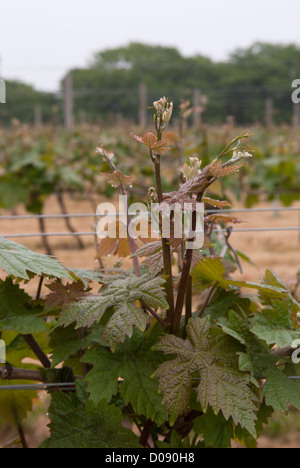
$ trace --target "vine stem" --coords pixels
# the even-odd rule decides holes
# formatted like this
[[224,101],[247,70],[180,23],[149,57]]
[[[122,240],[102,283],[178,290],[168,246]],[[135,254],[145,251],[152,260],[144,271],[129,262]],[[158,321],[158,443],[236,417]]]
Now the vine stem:
[[213,296],[215,291],[216,291],[218,284],[219,283],[215,283],[210,289],[208,293],[204,303],[198,315],[198,317],[202,317],[203,314],[205,310],[209,304]]
[[140,440],[140,444],[144,447],[146,447],[148,444],[148,440],[151,434],[154,424],[155,423],[151,420],[149,418],[146,422],[141,435]]
[[[172,265],[171,248],[168,239],[162,237],[162,249],[163,255],[164,273],[166,277],[166,290],[167,300],[169,307],[167,314],[167,323],[172,324],[174,316],[174,301],[173,286]],[[161,180],[160,159],[160,155],[156,155],[154,158],[152,151],[150,153],[152,161],[154,162],[156,184],[157,196],[159,204],[163,203],[163,193]],[[162,223],[161,214],[160,215],[160,228]]]
[[18,431],[20,439],[21,444],[23,449],[28,449],[28,447],[25,436],[23,428],[21,424],[19,424],[18,427]]
[[[178,335],[180,327],[181,318],[189,280],[193,254],[193,248],[191,248],[186,251],[186,255],[183,263],[183,267],[180,281],[178,289],[178,294],[175,308],[174,313],[174,317],[172,322],[171,333]],[[197,214],[195,210],[192,215],[192,230],[194,233],[196,229],[197,219]],[[204,191],[198,194],[197,198],[197,202],[201,203]],[[189,239],[189,243],[194,243],[195,237],[191,238],[193,239]]]
[[[50,368],[51,366],[51,362],[46,355],[35,339],[32,334],[21,334],[21,336],[32,350],[37,357],[40,361],[44,368]],[[44,279],[44,276],[41,276],[39,283],[37,292],[36,296],[36,300],[39,300],[40,298],[41,293]]]
[[185,329],[187,328],[188,322],[192,316],[192,276],[190,275],[188,279],[186,295],[185,314]]
[[45,379],[39,371],[37,370],[18,368],[12,366],[8,364],[7,364],[0,368],[0,379],[5,380],[25,380],[43,382],[45,381]]
[[47,356],[37,342],[33,336],[29,334],[25,335],[21,334],[22,337],[40,361],[44,368],[50,368],[51,366],[51,362]]

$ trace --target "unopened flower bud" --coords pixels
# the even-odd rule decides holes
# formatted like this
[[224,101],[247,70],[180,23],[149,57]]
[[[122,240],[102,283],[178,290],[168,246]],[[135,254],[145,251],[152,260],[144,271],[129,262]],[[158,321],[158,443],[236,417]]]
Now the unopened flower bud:
[[157,113],[163,113],[165,110],[167,106],[167,98],[163,97],[160,100],[153,102],[153,106]]
[[168,124],[171,118],[173,110],[173,102],[171,102],[168,108],[163,112],[162,121],[166,124]]

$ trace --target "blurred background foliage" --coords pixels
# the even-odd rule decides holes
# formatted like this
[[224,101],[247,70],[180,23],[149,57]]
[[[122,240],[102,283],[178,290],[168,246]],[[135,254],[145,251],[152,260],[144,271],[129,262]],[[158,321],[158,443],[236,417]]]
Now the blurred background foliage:
[[[232,116],[238,124],[263,123],[265,116],[265,100],[272,97],[274,104],[274,120],[276,124],[291,123],[292,118],[291,85],[294,79],[300,76],[300,48],[295,45],[278,45],[263,43],[255,43],[249,48],[235,50],[225,62],[214,62],[210,58],[197,55],[185,58],[176,48],[150,45],[138,43],[132,43],[126,46],[96,53],[86,68],[69,70],[73,78],[74,96],[74,111],[76,122],[95,122],[117,117],[136,121],[138,114],[138,88],[141,82],[148,87],[148,99],[150,103],[160,95],[172,96],[176,108],[182,99],[191,97],[194,89],[199,89],[208,100],[204,119],[209,123],[224,122],[228,116]],[[34,123],[34,106],[40,106],[43,122],[57,124],[63,122],[63,78],[61,86],[55,93],[40,92],[32,87],[19,82],[7,81],[7,95],[13,96],[5,106],[0,106],[0,124],[7,125],[14,117],[25,123]]]

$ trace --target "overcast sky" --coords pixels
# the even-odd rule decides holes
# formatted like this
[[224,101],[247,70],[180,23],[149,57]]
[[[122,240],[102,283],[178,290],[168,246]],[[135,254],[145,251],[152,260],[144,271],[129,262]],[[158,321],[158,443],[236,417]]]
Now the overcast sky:
[[0,76],[4,78],[16,78],[34,85],[39,89],[52,91],[58,89],[60,79],[69,68],[86,66],[94,52],[123,45],[133,41],[177,47],[183,55],[203,54],[216,60],[225,59],[231,51],[238,47],[247,47],[257,40],[279,43],[296,43],[300,45],[299,23],[300,13],[300,0],[251,0],[247,1],[235,0],[142,0],[1,0],[0,54],[1,60]]

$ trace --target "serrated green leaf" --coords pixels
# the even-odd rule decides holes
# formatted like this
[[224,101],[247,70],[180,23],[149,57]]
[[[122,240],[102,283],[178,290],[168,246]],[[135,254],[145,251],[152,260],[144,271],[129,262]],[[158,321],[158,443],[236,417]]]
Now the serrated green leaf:
[[253,382],[263,379],[265,380],[262,390],[267,405],[272,407],[275,410],[286,411],[289,403],[300,409],[300,389],[299,382],[290,379],[276,366],[278,359],[275,355],[270,354],[268,347],[264,346],[260,340],[250,332],[247,317],[242,324],[243,318],[234,312],[230,312],[228,319],[224,318],[220,321],[221,328],[245,345],[246,353],[239,353],[239,366],[241,370],[251,373]]
[[203,290],[208,288],[216,284],[222,285],[224,281],[224,277],[226,272],[223,264],[221,258],[217,257],[213,258],[214,257],[204,257],[200,263],[196,266],[193,272],[193,277],[195,285],[198,289]]
[[161,278],[153,278],[149,275],[145,275],[141,278],[134,276],[124,279],[118,279],[108,285],[108,286],[101,296],[91,296],[84,299],[83,301],[72,304],[62,313],[59,319],[59,324],[64,325],[68,325],[76,321],[77,327],[89,327],[96,322],[100,322],[106,312],[111,308],[111,312],[104,329],[104,337],[114,351],[117,344],[124,342],[126,336],[132,336],[134,326],[143,332],[149,322],[149,317],[144,311],[139,301],[143,301],[143,303],[156,309],[159,307],[168,308],[163,287],[165,281]]
[[227,448],[231,447],[231,441],[234,437],[233,426],[232,420],[227,421],[220,411],[216,416],[210,408],[207,413],[199,417],[194,420],[194,431],[199,434],[203,434],[204,442],[205,446],[209,448]]
[[0,236],[0,267],[9,275],[11,275],[17,278],[28,280],[29,278],[28,271],[37,275],[52,276],[59,278],[73,279],[68,270],[55,259],[45,255],[37,253],[15,242],[6,239]]
[[210,406],[216,414],[221,410],[226,420],[231,416],[235,424],[239,423],[255,436],[256,407],[253,402],[256,398],[249,385],[249,376],[239,370],[237,354],[239,347],[236,342],[216,329],[212,329],[209,319],[190,319],[187,329],[187,340],[168,335],[164,336],[161,341],[155,348],[168,354],[177,355],[175,359],[167,361],[160,365],[156,373],[160,381],[160,387],[164,394],[164,401],[171,415],[171,424],[175,423],[176,417],[187,410],[191,392],[192,380],[195,375],[200,375],[200,381],[197,387],[197,398],[205,413]]
[[[10,423],[14,425],[18,425],[27,417],[27,413],[32,410],[32,400],[37,397],[37,392],[30,390],[0,390],[0,422]],[[2,381],[0,379],[0,385],[11,385],[15,384],[19,385],[24,384],[29,384],[29,381],[6,381],[8,380]]]
[[244,287],[245,288],[255,289],[264,294],[272,297],[273,298],[284,298],[288,292],[286,287],[281,287],[260,283],[254,283],[242,281],[238,281],[225,278],[225,269],[223,265],[221,257],[206,257],[195,267],[193,274],[193,279],[195,287],[200,290],[204,290],[214,285],[218,285],[220,287],[225,289],[240,288]]
[[101,278],[101,274],[100,272],[86,269],[70,268],[67,269],[70,271],[71,275],[73,275],[75,280],[80,280],[85,285],[83,286],[87,286],[90,281],[100,282]]
[[198,441],[198,436],[194,437],[192,441],[191,442],[190,436],[185,437],[187,438],[182,439],[182,436],[179,434],[174,430],[172,430],[170,438],[170,442],[168,443],[164,441],[157,441],[156,444],[158,448],[169,449],[179,448],[184,449],[201,448],[205,448],[205,446],[202,441]]
[[[11,279],[7,277],[6,281],[0,281],[0,329],[5,330],[10,330],[17,333],[26,334],[36,333],[47,330],[43,320],[38,315],[42,312],[39,308],[36,310],[30,307],[31,298],[17,285],[13,284]],[[29,307],[25,307],[27,303]]]
[[116,305],[114,313],[110,319],[104,331],[103,338],[109,345],[112,350],[115,351],[117,344],[125,341],[126,336],[132,337],[133,331],[133,326],[136,326],[140,330],[144,332],[149,322],[149,316],[133,303],[131,302],[127,302]]
[[126,377],[120,387],[120,392],[126,404],[131,403],[137,414],[143,415],[148,419],[150,419],[160,425],[164,423],[168,418],[168,413],[165,407],[162,403],[162,395],[159,394],[158,380],[151,377],[158,364],[157,360],[150,355],[154,352],[145,356],[145,359],[133,360],[129,362],[125,365],[121,375]]
[[285,374],[275,367],[270,367],[267,369],[265,369],[265,373],[266,381],[263,387],[262,391],[266,401],[267,405],[271,406],[276,411],[280,411],[287,412],[288,406],[290,403],[296,408],[300,410],[300,383],[297,381],[289,379]]
[[217,320],[223,316],[228,314],[229,310],[239,310],[248,311],[250,310],[251,302],[249,299],[240,297],[237,291],[227,291],[221,288],[218,288],[213,297],[210,303],[206,308],[202,316],[204,317],[210,315],[213,320]]
[[162,354],[151,350],[155,337],[151,336],[149,340],[135,335],[131,340],[127,340],[124,345],[120,346],[115,354],[99,346],[95,346],[86,352],[82,361],[93,365],[93,369],[87,374],[85,380],[88,384],[88,390],[90,393],[92,401],[96,404],[104,398],[109,402],[119,391],[126,404],[130,403],[137,414],[142,415],[160,425],[169,417],[166,409],[162,404],[162,397],[158,392],[158,381],[151,376],[162,361]]
[[92,343],[97,342],[101,342],[101,338],[103,333],[102,329],[98,328],[87,330],[85,334],[86,336],[82,338],[78,338],[78,332],[75,330],[73,325],[66,328],[58,327],[51,331],[50,337],[50,341],[49,345],[52,349],[51,362],[52,360],[52,367],[56,367],[57,365],[66,361],[71,356],[75,355],[79,350],[83,350],[89,347]]
[[291,311],[287,302],[278,300],[276,301],[271,301],[272,309],[265,309],[262,313],[256,314],[254,316],[250,321],[250,331],[256,335],[260,339],[265,341],[268,345],[272,345],[276,344],[279,348],[284,348],[292,345],[293,341],[300,339],[300,331],[293,330],[293,325],[291,319]]
[[93,365],[93,369],[89,372],[85,378],[85,380],[88,384],[88,390],[90,393],[91,399],[96,405],[103,399],[109,402],[111,401],[112,397],[118,393],[118,380],[121,375],[120,373],[123,363],[123,355],[118,352],[112,353],[100,346],[95,346],[88,350],[80,361]]
[[91,401],[87,402],[85,407],[76,395],[67,395],[61,392],[56,392],[52,394],[52,402],[49,410],[51,422],[49,426],[51,431],[51,436],[42,446],[42,448],[139,448],[138,438],[129,430],[121,426],[122,414],[117,408],[102,401],[97,406]]
[[[282,280],[272,270],[268,269],[265,274],[264,283],[276,287],[281,288],[286,290],[286,299],[289,303],[291,311],[291,318],[294,324],[297,325],[298,321],[297,317],[297,313],[300,312],[300,304],[290,292]],[[263,305],[272,306],[272,300],[275,298],[266,291],[260,291],[259,297]]]

